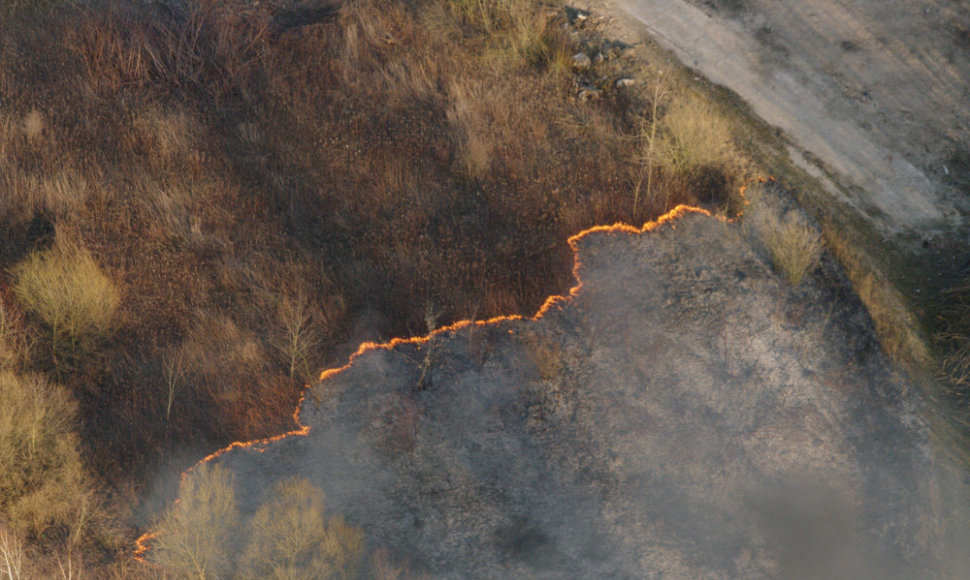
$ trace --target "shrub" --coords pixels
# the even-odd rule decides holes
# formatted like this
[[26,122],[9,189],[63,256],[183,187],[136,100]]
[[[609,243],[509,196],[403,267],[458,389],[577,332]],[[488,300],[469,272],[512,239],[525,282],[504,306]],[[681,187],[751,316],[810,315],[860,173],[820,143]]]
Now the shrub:
[[782,219],[772,210],[767,210],[765,218],[765,230],[762,234],[763,241],[769,252],[773,264],[777,271],[782,274],[791,285],[798,285],[806,275],[815,269],[820,261],[822,246],[819,233],[795,212],[790,212]]
[[687,94],[679,98],[673,99],[663,116],[658,120],[660,136],[656,152],[661,165],[673,172],[689,178],[705,168],[715,167],[729,169],[735,163],[736,155],[732,146],[732,132],[730,124],[727,119],[716,111],[712,105],[695,96]]
[[22,377],[4,370],[0,375],[0,456],[0,510],[7,513],[11,526],[35,538],[56,527],[74,541],[79,537],[91,514],[93,494],[80,458],[77,435],[74,430],[77,410],[76,403],[64,388],[54,385],[37,375]]
[[217,465],[202,464],[185,477],[179,487],[178,501],[171,506],[158,527],[158,537],[153,553],[155,562],[178,577],[204,579],[226,577],[230,571],[233,540],[238,530],[238,512],[235,499],[234,480],[232,474]]
[[324,493],[304,478],[295,477],[278,483],[272,490],[268,499],[257,511],[251,523],[249,543],[244,553],[241,569],[245,578],[274,579],[340,579],[355,578],[360,565],[364,539],[360,529],[346,524],[340,516],[326,521],[324,511]]
[[120,293],[114,282],[102,271],[89,252],[79,246],[59,242],[47,250],[35,251],[13,269],[15,295],[26,307],[35,313],[50,327],[52,355],[56,365],[63,348],[69,345],[74,352],[89,339],[100,337],[109,331],[116,311],[120,302]]

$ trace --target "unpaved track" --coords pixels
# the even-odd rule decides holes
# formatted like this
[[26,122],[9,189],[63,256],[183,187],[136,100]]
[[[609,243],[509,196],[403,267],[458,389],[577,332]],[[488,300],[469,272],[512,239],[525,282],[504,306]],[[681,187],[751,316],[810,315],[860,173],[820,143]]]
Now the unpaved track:
[[592,9],[630,16],[663,46],[673,50],[685,64],[740,95],[762,119],[784,130],[796,147],[792,157],[816,176],[823,172],[805,159],[816,158],[832,180],[822,179],[829,192],[848,202],[887,236],[916,233],[923,237],[953,228],[961,223],[960,192],[967,184],[970,121],[970,6],[954,0],[729,0],[696,5],[680,0],[594,0]]

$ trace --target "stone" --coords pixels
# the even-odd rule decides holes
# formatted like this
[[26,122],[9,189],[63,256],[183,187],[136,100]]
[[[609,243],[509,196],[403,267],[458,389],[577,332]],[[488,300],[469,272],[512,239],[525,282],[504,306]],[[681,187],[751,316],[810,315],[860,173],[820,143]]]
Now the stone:
[[590,101],[594,100],[598,100],[602,95],[602,91],[596,87],[588,86],[584,86],[579,90],[578,97],[579,101],[584,103]]
[[575,70],[579,71],[583,71],[587,70],[592,66],[592,62],[588,55],[583,52],[579,52],[572,56],[572,65]]

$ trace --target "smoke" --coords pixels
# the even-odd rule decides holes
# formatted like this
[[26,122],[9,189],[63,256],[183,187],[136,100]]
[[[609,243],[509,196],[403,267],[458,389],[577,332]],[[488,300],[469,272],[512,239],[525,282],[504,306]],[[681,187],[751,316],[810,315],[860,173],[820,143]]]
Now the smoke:
[[756,519],[758,530],[767,542],[769,551],[777,556],[780,577],[794,580],[879,578],[888,579],[917,578],[918,574],[903,561],[879,545],[865,529],[857,506],[833,489],[805,483],[790,482],[784,485],[760,490],[749,498],[749,508]]

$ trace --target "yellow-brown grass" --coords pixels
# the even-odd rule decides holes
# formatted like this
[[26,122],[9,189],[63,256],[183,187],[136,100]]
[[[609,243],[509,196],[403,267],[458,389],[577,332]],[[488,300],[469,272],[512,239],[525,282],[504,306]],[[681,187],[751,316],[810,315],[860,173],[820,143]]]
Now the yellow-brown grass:
[[898,291],[869,262],[861,253],[854,249],[854,244],[842,233],[830,226],[822,228],[826,246],[843,266],[857,294],[872,318],[879,340],[890,359],[904,368],[915,370],[925,369],[932,359],[926,340],[922,336],[918,322]]
[[796,286],[819,265],[822,249],[821,237],[817,231],[795,212],[789,212],[784,218],[771,214],[762,238],[771,256],[773,265],[791,285]]

